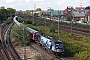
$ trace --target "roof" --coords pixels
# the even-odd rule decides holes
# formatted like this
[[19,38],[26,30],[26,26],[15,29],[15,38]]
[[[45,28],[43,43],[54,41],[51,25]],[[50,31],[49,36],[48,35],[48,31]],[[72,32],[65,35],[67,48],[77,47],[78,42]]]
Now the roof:
[[27,30],[32,33],[34,33],[39,32],[31,28],[27,27]]
[[[65,16],[64,11],[65,10],[51,10],[51,16],[56,15]],[[48,11],[47,9],[46,14],[50,14],[50,10]],[[57,13],[60,12],[60,14]]]
[[54,39],[52,39],[52,42],[56,43],[59,42],[61,43],[62,41]]
[[41,35],[41,38],[45,44],[46,42],[47,41],[52,41],[46,37],[42,36]]
[[86,15],[86,13],[90,10],[76,10],[72,11],[73,16],[76,17],[82,17]]
[[17,16],[16,15],[13,19],[14,23],[18,25],[22,24],[16,20]]

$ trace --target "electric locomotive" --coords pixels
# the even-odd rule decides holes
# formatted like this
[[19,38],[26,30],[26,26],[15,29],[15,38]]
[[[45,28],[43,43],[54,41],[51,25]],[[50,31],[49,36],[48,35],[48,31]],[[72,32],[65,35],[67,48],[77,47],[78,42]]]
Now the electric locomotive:
[[49,38],[44,36],[41,36],[41,38],[40,42],[41,46],[43,46],[47,49],[56,54],[63,54],[64,52],[64,47],[62,41],[57,40],[53,38]]

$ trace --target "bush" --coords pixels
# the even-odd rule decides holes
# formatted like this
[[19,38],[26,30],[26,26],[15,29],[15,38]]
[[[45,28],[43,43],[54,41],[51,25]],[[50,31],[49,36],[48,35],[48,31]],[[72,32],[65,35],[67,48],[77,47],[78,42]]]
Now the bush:
[[[30,34],[29,33],[26,29],[24,25],[16,26],[15,24],[12,29],[11,36],[16,39],[17,42],[19,42],[19,44],[24,45],[25,42],[27,44],[29,42],[30,38],[29,39]],[[22,29],[25,28],[24,30]]]
[[50,29],[51,34],[52,32],[55,33],[55,27],[56,26],[52,25],[51,24]]
[[41,58],[39,54],[38,54],[34,56],[34,59],[37,60],[41,60]]
[[8,24],[12,22],[13,18],[12,17],[8,17],[7,20],[6,24],[7,23]]

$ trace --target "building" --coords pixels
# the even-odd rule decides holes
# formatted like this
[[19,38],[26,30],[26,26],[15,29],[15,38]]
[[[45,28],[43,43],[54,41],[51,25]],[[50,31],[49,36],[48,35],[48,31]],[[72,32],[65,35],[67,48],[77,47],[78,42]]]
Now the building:
[[87,22],[90,26],[90,10],[89,10],[86,15],[87,21]]
[[88,12],[90,10],[73,10],[72,13],[73,20],[86,22],[88,21],[88,16],[87,18]]

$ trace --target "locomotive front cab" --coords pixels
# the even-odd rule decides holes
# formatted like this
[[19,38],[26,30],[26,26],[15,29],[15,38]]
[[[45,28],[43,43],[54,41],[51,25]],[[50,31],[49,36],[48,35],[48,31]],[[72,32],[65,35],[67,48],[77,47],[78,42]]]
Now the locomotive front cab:
[[62,42],[58,41],[53,41],[55,42],[52,42],[51,48],[52,52],[54,52],[56,54],[63,54],[64,52],[64,47]]
[[55,48],[57,53],[63,53],[64,51],[64,47],[62,42],[59,42],[55,43]]

